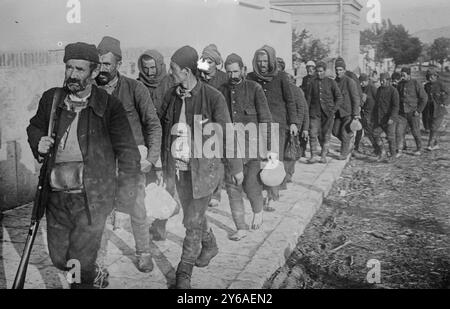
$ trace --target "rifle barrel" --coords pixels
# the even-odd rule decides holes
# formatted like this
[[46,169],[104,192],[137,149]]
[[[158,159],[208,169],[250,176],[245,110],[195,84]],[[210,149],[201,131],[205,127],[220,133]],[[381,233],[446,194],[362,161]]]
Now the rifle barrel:
[[23,289],[27,272],[27,268],[31,252],[32,247],[36,237],[39,225],[39,220],[33,220],[30,225],[28,234],[24,249],[18,269],[15,278],[12,289]]

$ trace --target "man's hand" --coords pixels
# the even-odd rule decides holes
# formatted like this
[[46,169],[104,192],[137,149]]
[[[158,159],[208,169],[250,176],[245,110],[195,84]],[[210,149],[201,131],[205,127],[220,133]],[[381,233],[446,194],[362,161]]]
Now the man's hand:
[[418,111],[415,111],[414,114],[414,116],[418,117],[420,114]]
[[233,176],[235,184],[239,186],[242,185],[244,179],[244,175],[243,172],[239,172],[239,173]]
[[394,123],[395,122],[391,119],[389,119],[388,124],[389,125],[393,125]]
[[267,160],[274,161],[278,159],[278,154],[273,152],[268,152],[267,155]]
[[51,137],[47,136],[43,136],[40,140],[38,144],[38,152],[41,154],[47,154],[54,143],[54,139]]
[[305,141],[306,140],[309,138],[309,132],[306,130],[302,132],[302,137]]
[[290,127],[290,134],[295,136],[298,135],[298,129],[296,124],[291,124]]
[[145,173],[149,173],[151,170],[153,166],[153,164],[147,160],[145,159],[146,160],[141,160],[141,172]]

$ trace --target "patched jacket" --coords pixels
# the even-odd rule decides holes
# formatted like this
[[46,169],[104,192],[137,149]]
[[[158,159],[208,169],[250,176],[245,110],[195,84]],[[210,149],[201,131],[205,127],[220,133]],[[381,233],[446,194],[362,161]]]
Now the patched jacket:
[[360,116],[361,110],[361,99],[360,94],[357,83],[351,78],[347,76],[343,76],[342,78],[336,78],[336,81],[340,89],[343,99],[340,104],[337,105],[337,112],[339,113],[339,117],[343,118],[349,116]]
[[362,108],[362,114],[365,118],[366,119],[370,121],[371,119],[371,115],[372,115],[375,104],[375,99],[377,95],[377,87],[371,82],[369,82],[369,83],[366,87],[362,88],[363,94],[367,95],[366,96],[366,101],[363,103]]
[[306,98],[309,108],[310,118],[321,117],[322,110],[328,117],[333,117],[337,109],[337,106],[342,104],[343,97],[337,84],[332,78],[326,77],[324,79],[320,79],[316,76],[311,82],[306,93]]
[[427,95],[424,89],[417,80],[412,79],[408,81],[406,80],[401,81],[398,86],[398,90],[400,97],[400,114],[404,114],[417,111],[421,113],[424,109],[426,105],[427,101]]
[[378,88],[375,101],[376,101],[375,106],[373,110],[372,120],[374,124],[379,126],[386,125],[389,120],[398,121],[399,105],[399,96],[398,92],[396,88],[392,86],[388,86],[386,87],[382,86]]
[[[271,113],[262,87],[256,82],[244,79],[242,82],[236,85],[225,84],[219,89],[224,96],[230,113],[232,123],[242,123],[244,126],[250,123],[254,123],[257,129],[260,123],[266,123],[270,125],[272,121]],[[246,135],[245,140],[247,146],[245,150],[246,151],[245,158],[249,158],[248,153],[248,147],[258,145],[258,137],[263,133],[258,131],[258,135],[255,139],[248,140],[250,136]],[[269,139],[267,139],[267,149],[270,149],[271,144]],[[264,138],[270,138],[270,133],[267,137],[264,134]],[[255,148],[259,151],[259,148]]]
[[119,74],[118,84],[112,94],[121,101],[125,110],[133,132],[133,135],[138,145],[145,145],[148,149],[147,160],[154,164],[157,162],[160,156],[161,138],[162,133],[161,126],[157,113],[149,92],[142,82],[134,80]]
[[[92,90],[87,107],[80,112],[78,127],[78,139],[84,162],[83,183],[90,211],[107,211],[112,209],[116,200],[118,206],[126,207],[134,204],[136,198],[138,178],[140,174],[140,155],[124,110],[121,103],[115,98],[102,89],[92,86]],[[30,120],[30,124],[27,129],[28,140],[35,159],[40,160],[38,145],[41,138],[48,135],[48,127],[53,99],[56,87],[45,92],[40,101],[36,115]],[[76,113],[63,108],[65,92],[58,103],[56,111],[55,127],[52,136],[55,140],[55,145],[59,145],[61,139],[74,118]],[[52,147],[53,156],[48,165],[49,169],[53,168],[56,149],[58,147]],[[115,176],[118,167],[119,177]]]
[[428,82],[425,86],[425,90],[428,95],[428,102],[426,108],[432,109],[433,114],[433,118],[442,116],[448,114],[447,108],[449,96],[449,91],[447,87],[439,80],[433,82]]
[[296,86],[295,84],[291,83],[291,89],[293,94],[297,109],[297,114],[299,121],[298,127],[300,131],[308,131],[309,129],[309,110],[304,93],[301,88]]
[[161,107],[163,100],[164,97],[166,93],[172,86],[172,81],[169,75],[166,75],[161,81],[158,87],[154,87],[146,86],[150,94],[153,103],[158,115],[162,114],[161,113]]
[[307,90],[309,85],[311,82],[315,77],[315,75],[311,75],[307,74],[309,75],[304,76],[302,80],[301,89],[302,89],[305,94]]
[[272,118],[274,123],[279,123],[280,129],[288,129],[288,125],[294,124],[298,125],[299,123],[296,106],[290,86],[290,82],[287,73],[281,72],[274,77],[270,82],[259,79],[255,73],[253,71],[247,75],[247,79],[255,81],[261,85],[266,96],[272,116]]
[[[218,132],[212,132],[203,134],[205,126],[211,127],[211,124],[216,124],[221,126],[223,135],[226,131],[226,124],[231,122],[231,120],[225,99],[221,93],[216,89],[200,81],[198,81],[196,86],[192,89],[190,98],[186,98],[186,104],[192,104],[192,117],[187,117],[186,121],[191,129],[191,149],[196,149],[197,153],[202,155],[199,157],[192,157],[190,160],[190,168],[192,176],[193,194],[194,199],[198,199],[211,195],[218,186],[221,176],[219,172],[222,167],[221,163],[222,159],[233,175],[243,171],[242,159],[224,158],[217,157],[211,158],[206,157],[202,149],[206,141],[214,135],[221,141],[224,139]],[[164,99],[162,109],[161,121],[163,125],[163,144],[162,151],[163,171],[166,178],[174,179],[176,171],[175,160],[172,155],[171,150],[175,135],[172,135],[172,127],[179,122],[182,105],[182,101],[176,92],[176,87],[172,87],[167,93]],[[196,132],[200,132],[200,139],[201,145],[198,145],[195,139]],[[222,156],[225,157],[226,153],[226,143],[223,143]],[[201,120],[196,121],[195,116],[200,117]]]

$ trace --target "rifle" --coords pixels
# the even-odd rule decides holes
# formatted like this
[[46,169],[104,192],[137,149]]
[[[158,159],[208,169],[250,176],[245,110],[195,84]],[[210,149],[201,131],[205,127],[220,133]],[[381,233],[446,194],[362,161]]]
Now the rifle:
[[[33,205],[31,221],[24,249],[16,275],[13,284],[12,289],[23,289],[25,281],[27,269],[31,252],[38,230],[39,224],[45,212],[46,206],[48,202],[48,196],[50,191],[48,166],[52,153],[51,148],[45,157],[40,172],[38,184]],[[61,89],[58,88],[55,92],[52,104],[48,129],[48,136],[51,136],[54,128],[56,106],[61,95]]]

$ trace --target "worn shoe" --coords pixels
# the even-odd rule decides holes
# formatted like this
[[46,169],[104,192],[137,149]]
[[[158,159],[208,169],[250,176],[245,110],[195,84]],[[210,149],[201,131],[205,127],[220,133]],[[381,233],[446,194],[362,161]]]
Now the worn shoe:
[[344,161],[348,159],[348,155],[342,154],[340,155],[339,155],[337,159],[340,161]]
[[194,265],[181,261],[178,265],[176,273],[176,279],[175,288],[178,289],[191,289],[191,278]]
[[247,230],[239,230],[233,234],[229,236],[229,239],[233,241],[239,241],[244,238],[247,237]]
[[219,252],[215,237],[211,229],[209,232],[205,233],[205,235],[202,240],[202,248],[200,254],[197,259],[195,265],[196,266],[201,268],[204,267],[208,266],[210,262],[218,253]]
[[439,150],[440,148],[440,146],[438,145],[434,145],[436,146],[429,146],[426,148],[428,151],[432,151]]
[[308,161],[309,164],[314,164],[318,162],[317,158],[315,157],[311,157]]
[[141,254],[138,254],[136,255],[137,259],[137,267],[139,271],[144,273],[148,273],[152,271],[154,267],[151,254],[149,253],[145,253]]
[[420,150],[417,151],[412,154],[415,156],[421,156],[421,154],[422,154]]
[[270,204],[271,199],[267,197],[265,198],[264,199],[263,210],[267,212],[274,212],[275,210],[275,208],[271,207]]
[[400,149],[397,154],[396,153],[395,158],[400,158],[403,154],[403,153]]
[[319,163],[324,164],[328,163],[326,156],[322,156],[319,161]]

